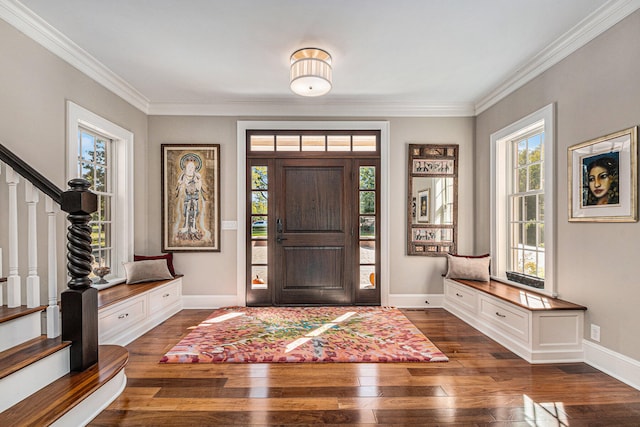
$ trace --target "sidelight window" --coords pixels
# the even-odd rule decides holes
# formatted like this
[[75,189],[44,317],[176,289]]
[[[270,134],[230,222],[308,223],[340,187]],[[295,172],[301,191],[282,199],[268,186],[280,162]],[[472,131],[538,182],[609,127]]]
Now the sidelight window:
[[376,215],[377,198],[376,175],[376,166],[360,166],[358,175],[359,189],[359,283],[360,289],[376,289],[376,230],[377,226]]
[[268,226],[269,222],[268,207],[269,199],[268,166],[260,165],[251,167],[251,213],[250,217],[251,229],[251,289],[267,289],[268,285]]

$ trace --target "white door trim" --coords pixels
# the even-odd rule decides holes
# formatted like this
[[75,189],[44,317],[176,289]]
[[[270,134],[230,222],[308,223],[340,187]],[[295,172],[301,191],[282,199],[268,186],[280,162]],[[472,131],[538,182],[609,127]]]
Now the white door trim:
[[380,201],[380,232],[381,246],[380,250],[381,262],[380,269],[381,275],[380,279],[381,301],[382,306],[388,305],[389,292],[389,167],[390,125],[388,121],[237,121],[237,218],[238,222],[237,233],[237,297],[238,305],[246,306],[246,199],[244,195],[246,184],[246,131],[250,129],[265,130],[371,130],[380,131],[381,136],[380,147],[381,152]]

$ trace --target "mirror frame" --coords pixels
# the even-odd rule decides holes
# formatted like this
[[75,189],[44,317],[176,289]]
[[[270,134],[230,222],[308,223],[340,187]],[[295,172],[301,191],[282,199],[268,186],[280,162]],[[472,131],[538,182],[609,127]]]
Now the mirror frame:
[[[407,185],[407,255],[428,256],[444,256],[448,253],[457,254],[458,185],[458,160],[459,146],[455,144],[408,144]],[[421,177],[445,177],[453,178],[453,193],[452,224],[437,224],[421,223],[414,221],[416,214],[416,202],[413,197],[413,179]],[[441,234],[446,233],[450,239],[445,241],[417,241],[413,239],[414,231],[433,231]],[[420,165],[425,161],[436,160],[432,163],[435,167],[425,171],[420,171],[416,165]]]

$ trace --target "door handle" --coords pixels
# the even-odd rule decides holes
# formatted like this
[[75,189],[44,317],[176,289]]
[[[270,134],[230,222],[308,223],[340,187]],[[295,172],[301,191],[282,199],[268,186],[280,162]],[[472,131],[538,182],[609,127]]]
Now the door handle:
[[282,221],[279,217],[276,221],[276,230],[277,234],[276,241],[278,244],[282,244],[283,241],[288,239],[281,237],[281,236],[283,232],[283,223]]

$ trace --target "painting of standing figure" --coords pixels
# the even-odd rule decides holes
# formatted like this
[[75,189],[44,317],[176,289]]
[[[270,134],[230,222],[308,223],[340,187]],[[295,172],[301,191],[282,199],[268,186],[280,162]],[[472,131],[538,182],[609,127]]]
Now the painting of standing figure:
[[163,212],[163,252],[176,251],[220,251],[219,238],[220,231],[219,182],[219,158],[220,146],[216,144],[206,145],[180,144],[162,144],[162,180],[163,190],[162,194]]

